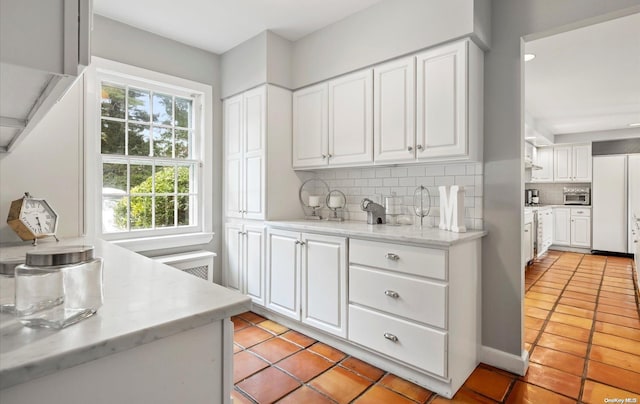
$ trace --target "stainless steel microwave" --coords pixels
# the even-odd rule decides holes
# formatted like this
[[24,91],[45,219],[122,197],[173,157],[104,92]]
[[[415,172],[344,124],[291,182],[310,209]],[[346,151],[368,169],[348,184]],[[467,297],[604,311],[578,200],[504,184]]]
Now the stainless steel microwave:
[[590,205],[590,188],[574,188],[564,187],[563,192],[564,205]]

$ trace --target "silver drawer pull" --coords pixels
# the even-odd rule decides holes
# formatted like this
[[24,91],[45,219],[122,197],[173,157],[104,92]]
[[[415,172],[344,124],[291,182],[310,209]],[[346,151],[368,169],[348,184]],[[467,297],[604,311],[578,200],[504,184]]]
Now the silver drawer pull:
[[399,294],[395,291],[391,290],[385,290],[384,294],[387,296],[391,297],[395,299],[399,298]]
[[398,337],[390,333],[384,333],[384,338],[385,338],[393,342],[398,342]]
[[392,253],[387,253],[385,256],[385,258],[390,259],[388,260],[398,261],[400,257],[399,256],[399,255]]

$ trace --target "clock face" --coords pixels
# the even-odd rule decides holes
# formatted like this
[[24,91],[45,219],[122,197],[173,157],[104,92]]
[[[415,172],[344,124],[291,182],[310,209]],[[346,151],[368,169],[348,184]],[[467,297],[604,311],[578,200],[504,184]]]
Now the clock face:
[[55,233],[56,229],[57,215],[49,205],[44,200],[38,199],[25,198],[23,206],[20,215],[21,222],[31,230],[35,235],[50,234]]

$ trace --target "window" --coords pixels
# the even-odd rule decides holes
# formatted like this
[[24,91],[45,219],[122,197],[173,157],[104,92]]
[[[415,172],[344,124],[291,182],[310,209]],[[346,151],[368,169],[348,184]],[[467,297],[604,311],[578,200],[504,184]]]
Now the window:
[[[210,86],[98,59],[94,73],[88,83],[95,91],[95,97],[87,96],[93,108],[94,129],[87,140],[96,154],[94,170],[96,196],[94,206],[96,216],[94,232],[108,239],[125,239],[194,233],[210,230],[210,215],[205,214],[205,205],[211,205],[205,184],[211,184],[211,178],[203,169],[210,159],[206,131],[211,128],[210,115],[206,113],[206,95],[211,96]],[[101,68],[102,65],[118,67],[117,71]]]

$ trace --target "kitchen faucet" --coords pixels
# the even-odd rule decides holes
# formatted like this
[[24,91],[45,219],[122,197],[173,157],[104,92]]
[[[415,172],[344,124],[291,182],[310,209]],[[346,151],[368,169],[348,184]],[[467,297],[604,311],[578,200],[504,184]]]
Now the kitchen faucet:
[[367,212],[367,224],[386,224],[386,213],[385,209],[382,205],[378,204],[367,198],[364,198],[361,202],[361,209]]

